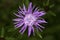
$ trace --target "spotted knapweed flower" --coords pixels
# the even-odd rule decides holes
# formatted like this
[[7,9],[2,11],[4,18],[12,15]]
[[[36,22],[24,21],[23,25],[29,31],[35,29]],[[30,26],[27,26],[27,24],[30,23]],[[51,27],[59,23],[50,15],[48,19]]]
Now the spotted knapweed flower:
[[22,35],[28,27],[28,36],[30,36],[32,32],[33,34],[35,31],[34,32],[35,28],[40,30],[41,31],[43,30],[40,28],[45,28],[40,24],[44,23],[48,23],[42,18],[40,17],[46,14],[45,13],[44,11],[39,11],[38,8],[37,8],[34,6],[32,6],[32,3],[29,3],[29,5],[27,9],[23,3],[23,8],[19,7],[18,12],[14,14],[19,18],[13,19],[15,26],[15,28],[21,28],[19,31]]

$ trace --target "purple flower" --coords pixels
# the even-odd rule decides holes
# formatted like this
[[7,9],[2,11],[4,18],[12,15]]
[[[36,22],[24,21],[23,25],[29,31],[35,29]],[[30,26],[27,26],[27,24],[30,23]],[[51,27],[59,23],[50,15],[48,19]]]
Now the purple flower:
[[[35,8],[35,6],[32,6],[32,3],[29,4],[28,9],[25,7],[25,5],[23,4],[23,8],[19,7],[18,13],[15,13],[15,14],[19,18],[13,19],[15,25],[15,28],[20,28],[21,27],[20,31],[19,32],[21,32],[22,35],[28,27],[28,36],[30,36],[33,31],[33,33],[36,32],[34,31],[36,27],[36,29],[39,29],[41,31],[43,30],[41,28],[45,28],[42,25],[39,25],[43,23],[47,23],[43,18],[41,18],[41,16],[45,15],[45,12],[43,11],[39,11],[38,8]],[[35,25],[33,26],[33,25]],[[36,26],[34,27],[34,26]]]

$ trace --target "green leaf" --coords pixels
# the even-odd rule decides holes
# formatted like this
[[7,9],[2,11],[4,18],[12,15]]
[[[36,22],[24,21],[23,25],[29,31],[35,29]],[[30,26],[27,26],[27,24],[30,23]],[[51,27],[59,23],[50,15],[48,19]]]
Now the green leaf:
[[49,14],[53,16],[57,16],[56,15],[54,12],[50,11],[48,11]]
[[48,7],[50,8],[54,7],[54,4],[53,4]]
[[35,30],[36,34],[42,39],[41,33],[39,31]]
[[52,34],[56,32],[60,31],[60,24],[52,26],[48,26],[50,27],[48,28],[43,32],[46,33],[50,34],[48,33]]
[[49,3],[50,0],[47,0],[46,4],[48,7]]
[[25,3],[28,8],[29,0],[25,0]]
[[47,35],[47,36],[42,39],[44,40],[55,40],[53,35]]
[[29,1],[30,0],[23,0],[23,2],[26,6],[27,7],[28,7]]
[[4,39],[9,40],[17,40],[15,38],[11,37],[7,37]]
[[15,31],[14,28],[9,28],[8,32],[11,32]]
[[1,36],[3,39],[4,35],[4,27],[2,27],[1,30]]
[[49,4],[49,0],[45,1],[47,2],[43,2],[43,6],[48,6]]

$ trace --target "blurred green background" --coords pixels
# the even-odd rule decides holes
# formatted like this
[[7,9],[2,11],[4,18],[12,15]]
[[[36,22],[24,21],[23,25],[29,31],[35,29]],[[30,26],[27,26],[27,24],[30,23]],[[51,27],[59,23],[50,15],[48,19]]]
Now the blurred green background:
[[[0,40],[60,40],[60,0],[0,0]],[[13,13],[17,11],[19,6],[23,7],[22,6],[23,2],[26,6],[27,7],[29,2],[32,2],[34,6],[35,4],[37,8],[38,7],[42,10],[46,11],[46,14],[43,18],[49,23],[45,24],[45,29],[43,31],[42,33],[41,31],[42,39],[39,37],[39,34],[34,36],[32,34],[30,38],[29,36],[28,38],[27,33],[26,31],[22,36],[18,31],[20,31],[18,29],[14,29],[14,25],[13,24],[12,19],[16,18],[16,17]]]

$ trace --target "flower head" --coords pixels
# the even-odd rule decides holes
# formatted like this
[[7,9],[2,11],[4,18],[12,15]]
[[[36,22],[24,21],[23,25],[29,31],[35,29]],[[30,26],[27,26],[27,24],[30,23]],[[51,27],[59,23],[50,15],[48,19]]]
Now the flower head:
[[[32,32],[34,33],[35,28],[40,29],[38,30],[42,31],[41,28],[45,28],[39,24],[46,23],[48,23],[43,19],[41,19],[41,16],[45,15],[45,12],[43,11],[39,11],[37,7],[36,9],[33,5],[32,7],[32,3],[30,3],[27,10],[27,8],[26,8],[24,4],[23,3],[23,8],[19,7],[18,13],[15,13],[15,14],[18,18],[12,20],[16,22],[13,23],[15,24],[15,28],[17,28],[21,27],[20,31],[18,32],[21,32],[22,35],[28,27],[28,36],[30,36]],[[36,27],[33,26],[34,24],[35,26]],[[40,16],[40,20],[39,18]],[[34,9],[34,10],[33,11],[33,9]]]

